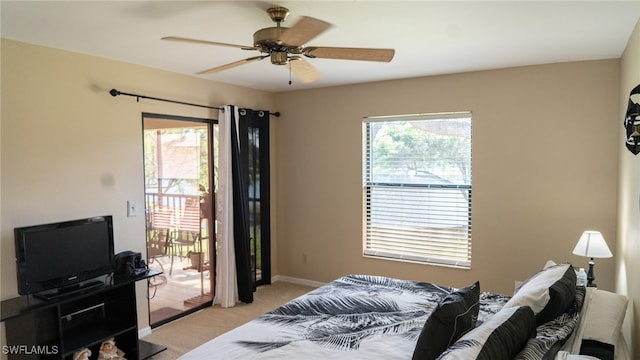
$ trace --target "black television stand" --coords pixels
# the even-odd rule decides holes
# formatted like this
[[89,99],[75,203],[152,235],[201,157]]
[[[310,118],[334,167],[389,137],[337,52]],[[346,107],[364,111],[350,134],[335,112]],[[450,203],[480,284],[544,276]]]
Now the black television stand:
[[99,348],[103,341],[114,337],[117,347],[125,353],[124,357],[130,360],[145,359],[165,349],[138,339],[138,331],[135,282],[161,274],[161,272],[152,270],[147,273],[132,277],[114,277],[112,282],[98,282],[98,286],[89,284],[46,299],[31,295],[5,300],[0,304],[1,320],[5,325],[7,346],[5,347],[8,359],[58,359],[71,360],[74,354],[84,348],[91,349],[93,359],[99,354]]

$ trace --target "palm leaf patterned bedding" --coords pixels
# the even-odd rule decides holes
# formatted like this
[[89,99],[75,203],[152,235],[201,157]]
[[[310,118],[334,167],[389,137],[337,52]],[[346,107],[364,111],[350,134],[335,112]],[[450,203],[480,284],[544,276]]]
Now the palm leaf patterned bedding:
[[[366,275],[347,275],[299,297],[246,324],[210,341],[182,356],[181,360],[202,359],[356,359],[411,359],[416,342],[426,319],[442,298],[456,289],[429,283]],[[508,300],[508,296],[484,292],[480,298],[479,324],[500,310]],[[541,340],[535,343],[536,350],[544,351],[547,331]],[[558,337],[551,331],[549,336]]]

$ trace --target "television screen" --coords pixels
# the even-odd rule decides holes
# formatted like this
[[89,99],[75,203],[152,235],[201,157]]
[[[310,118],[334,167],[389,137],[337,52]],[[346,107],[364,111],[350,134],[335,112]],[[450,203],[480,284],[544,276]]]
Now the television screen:
[[18,292],[22,295],[33,294],[51,290],[58,290],[112,272],[114,268],[114,245],[112,216],[101,216],[70,221],[16,228],[15,233],[18,284]]

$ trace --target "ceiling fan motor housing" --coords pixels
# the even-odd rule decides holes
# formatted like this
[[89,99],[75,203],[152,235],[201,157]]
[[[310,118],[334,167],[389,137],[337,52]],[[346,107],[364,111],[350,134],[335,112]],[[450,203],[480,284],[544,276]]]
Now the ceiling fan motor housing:
[[302,50],[300,46],[290,46],[282,42],[280,39],[283,32],[290,28],[277,26],[279,27],[270,27],[261,29],[255,32],[253,36],[254,40],[254,47],[266,54],[270,54],[272,64],[279,65],[286,65],[288,61],[288,54],[300,54]]
[[271,48],[276,47],[283,45],[280,39],[283,32],[289,29],[286,27],[267,27],[259,30],[255,32],[253,36],[254,40],[254,47],[262,49],[268,49],[264,52],[268,52]]
[[292,46],[284,43],[281,39],[283,33],[290,29],[287,27],[282,27],[281,24],[286,19],[289,14],[289,9],[282,7],[273,7],[266,10],[272,20],[277,23],[277,27],[269,27],[261,29],[255,32],[253,36],[254,42],[254,47],[258,49],[262,52],[270,55],[271,63],[277,65],[286,65],[289,60],[289,54],[297,54],[301,53],[301,48],[298,46]]

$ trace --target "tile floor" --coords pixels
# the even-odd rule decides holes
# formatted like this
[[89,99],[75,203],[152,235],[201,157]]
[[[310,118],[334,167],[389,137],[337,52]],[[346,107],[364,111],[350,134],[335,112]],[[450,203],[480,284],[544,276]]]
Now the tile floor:
[[[156,270],[162,270],[163,274],[155,277],[151,280],[149,288],[149,305],[151,320],[152,324],[165,318],[173,316],[182,311],[187,310],[211,299],[210,282],[209,271],[200,272],[190,267],[191,263],[189,258],[182,258],[178,257],[174,258],[174,262],[171,274],[169,274],[171,259],[168,255],[157,259],[149,264],[149,268]],[[162,268],[158,264],[162,263]]]

